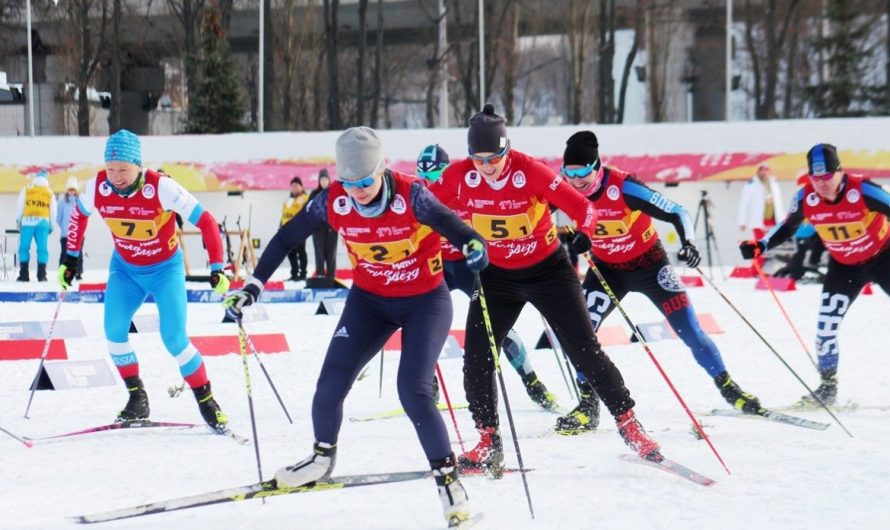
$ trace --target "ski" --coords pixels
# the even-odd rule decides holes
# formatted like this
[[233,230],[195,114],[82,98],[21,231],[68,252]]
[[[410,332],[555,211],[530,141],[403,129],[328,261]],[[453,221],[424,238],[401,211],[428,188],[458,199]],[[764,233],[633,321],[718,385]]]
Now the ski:
[[470,516],[469,518],[461,521],[457,521],[449,522],[448,528],[459,528],[457,529],[471,528],[477,525],[483,518],[483,513],[479,512]]
[[270,480],[245,486],[225,489],[206,493],[188,496],[126,508],[71,517],[74,522],[85,524],[104,522],[140,516],[231,502],[237,502],[251,499],[340,489],[352,487],[385,484],[416,480],[432,477],[432,471],[411,471],[390,473],[368,474],[334,477],[327,481],[293,488],[278,488],[274,480]]
[[118,422],[84,429],[51,436],[33,438],[24,436],[23,439],[33,441],[44,441],[69,437],[96,433],[100,432],[127,429],[160,428],[160,427],[177,428],[194,428],[200,426],[192,423],[169,422],[145,420],[134,420],[132,421]]
[[[405,415],[405,411],[402,407],[377,414],[363,416],[349,417],[349,421],[354,422],[363,422],[376,420],[389,419]],[[468,408],[468,404],[464,403],[465,404],[457,404],[453,405],[453,410],[459,410]],[[437,403],[437,409],[441,411],[447,410],[447,404],[441,403]]]
[[621,461],[640,464],[661,469],[665,471],[700,485],[707,487],[713,486],[716,481],[698,473],[672,460],[662,457],[661,461],[655,461],[645,460],[636,455],[626,454],[620,454],[618,457]]
[[[878,411],[883,412],[890,411],[890,405],[862,405],[853,401],[846,401],[846,403],[830,405],[828,407],[832,412],[841,413],[859,411]],[[782,407],[778,407],[774,410],[785,412],[803,412],[820,411],[824,410],[820,405],[805,403],[799,401],[790,405]]]
[[831,424],[811,420],[767,409],[758,414],[748,414],[736,409],[715,409],[711,411],[710,415],[714,416],[737,417],[758,419],[763,419],[785,424],[817,430],[826,430]]
[[240,435],[229,428],[225,427],[221,429],[210,429],[213,434],[232,439],[240,445],[246,445],[250,443],[250,439]]

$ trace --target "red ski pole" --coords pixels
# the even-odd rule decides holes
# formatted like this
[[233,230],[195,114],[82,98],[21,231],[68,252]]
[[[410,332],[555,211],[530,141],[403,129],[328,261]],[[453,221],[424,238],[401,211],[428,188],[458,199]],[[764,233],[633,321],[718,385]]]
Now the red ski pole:
[[455,431],[462,453],[466,453],[463,440],[460,432],[453,407],[448,393],[443,374],[438,363],[436,365],[436,372],[443,395],[452,420]]

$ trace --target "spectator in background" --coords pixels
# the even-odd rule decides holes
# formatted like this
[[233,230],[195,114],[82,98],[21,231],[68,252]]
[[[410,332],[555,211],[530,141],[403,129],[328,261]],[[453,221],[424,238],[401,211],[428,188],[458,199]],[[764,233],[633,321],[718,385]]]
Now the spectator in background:
[[31,183],[27,184],[21,191],[17,199],[16,216],[16,223],[20,230],[19,256],[20,264],[20,272],[17,282],[30,282],[29,273],[31,239],[36,240],[37,248],[37,279],[41,282],[47,281],[46,272],[46,267],[49,257],[47,244],[49,236],[53,229],[53,220],[56,216],[57,203],[48,182],[48,173],[44,170],[40,170]]
[[[304,190],[301,177],[294,177],[290,183],[290,195],[287,201],[283,204],[280,226],[284,225],[300,212],[309,200],[309,196]],[[287,255],[290,263],[291,271],[290,281],[301,281],[306,279],[307,273],[308,258],[304,241],[294,247]]]
[[[67,229],[72,211],[76,206],[79,194],[79,184],[76,177],[70,176],[67,181],[66,186],[66,191],[59,196],[56,220],[60,230],[61,250],[59,264],[62,265],[67,251]],[[83,253],[81,252],[77,258],[76,280],[82,279],[83,265]]]
[[784,219],[785,215],[781,193],[775,176],[771,175],[769,168],[766,164],[762,164],[758,168],[755,176],[743,188],[739,204],[738,223],[743,233],[753,231],[754,239],[760,240],[765,234],[764,229],[775,225],[777,220]]
[[[315,260],[315,277],[323,277],[334,278],[336,270],[336,256],[338,236],[337,232],[325,223],[322,227],[314,231],[312,236]],[[310,194],[309,199],[311,200],[328,187],[330,183],[330,178],[326,168],[322,168],[319,173],[318,178],[318,187]]]

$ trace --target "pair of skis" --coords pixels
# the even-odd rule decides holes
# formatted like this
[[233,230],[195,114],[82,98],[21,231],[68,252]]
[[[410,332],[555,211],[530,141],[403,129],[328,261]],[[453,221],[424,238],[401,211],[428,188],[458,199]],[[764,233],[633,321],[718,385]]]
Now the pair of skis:
[[56,440],[71,437],[93,434],[101,432],[129,429],[168,428],[178,428],[189,429],[202,427],[206,427],[213,434],[232,439],[241,445],[247,444],[250,440],[236,433],[229,428],[221,429],[211,429],[205,425],[204,426],[192,423],[171,422],[144,420],[130,420],[132,421],[117,422],[50,436],[33,438],[27,436],[23,437],[26,441],[33,442],[38,442]]
[[[337,490],[356,487],[396,483],[432,478],[432,471],[410,471],[400,472],[352,475],[333,477],[327,481],[292,488],[278,487],[274,479],[253,484],[183,497],[121,509],[71,517],[74,522],[85,524],[106,522],[134,517],[232,502],[238,502],[258,498],[265,498],[303,493]],[[713,486],[716,482],[676,462],[663,457],[659,453],[654,460],[644,460],[635,455],[623,454],[618,458],[626,462],[637,463],[657,468],[700,485],[708,487]],[[475,523],[482,515],[478,514],[468,521],[461,523],[457,527],[466,527]],[[463,477],[472,477],[483,476],[483,473],[464,473]],[[516,468],[506,468],[505,473],[518,472]]]

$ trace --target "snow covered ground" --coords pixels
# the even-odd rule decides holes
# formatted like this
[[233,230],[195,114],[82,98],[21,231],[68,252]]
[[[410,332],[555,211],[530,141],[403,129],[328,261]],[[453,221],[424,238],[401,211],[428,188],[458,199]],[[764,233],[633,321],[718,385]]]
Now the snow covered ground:
[[[690,422],[641,348],[634,344],[606,349],[623,373],[637,404],[637,415],[670,457],[718,481],[707,489],[651,468],[620,462],[616,455],[627,452],[608,413],[603,415],[599,432],[568,438],[548,433],[557,415],[539,410],[526,398],[520,380],[508,367],[505,373],[525,464],[537,519],[529,518],[520,477],[516,473],[498,481],[472,477],[465,481],[474,509],[485,513],[480,528],[886,528],[890,519],[890,449],[890,413],[869,406],[890,404],[890,358],[888,354],[887,297],[876,288],[874,295],[860,297],[850,311],[841,333],[840,401],[855,400],[861,409],[839,415],[856,438],[848,438],[836,424],[822,432],[753,419],[699,417],[733,474],[728,477],[705,444],[690,435]],[[148,429],[105,433],[36,444],[31,450],[0,434],[0,528],[44,529],[73,527],[67,517],[255,482],[257,474],[253,448],[197,430]],[[354,528],[395,529],[442,528],[444,523],[432,480],[389,485],[249,501],[143,517],[101,525],[110,528]],[[314,315],[316,304],[267,304],[270,321],[250,323],[250,333],[286,332],[292,352],[263,357],[295,421],[289,426],[255,362],[251,366],[264,477],[308,454],[312,441],[309,406],[325,349],[338,317]],[[37,393],[29,421],[22,417],[38,361],[0,361],[0,425],[20,435],[45,436],[109,422],[127,399],[122,386]],[[714,337],[734,378],[770,406],[790,405],[804,390],[709,286],[689,290],[698,311],[712,314],[725,333]],[[427,464],[406,417],[368,422],[343,422],[336,475],[421,469]],[[163,349],[158,334],[133,335],[155,420],[201,422],[190,392],[171,399],[165,389],[179,382],[176,364]],[[766,291],[753,291],[753,279],[717,282],[811,386],[817,383],[816,373]],[[654,342],[651,346],[689,405],[700,412],[725,405],[708,377],[678,340]],[[229,356],[205,358],[216,396],[237,431],[249,437],[250,423],[240,357]],[[385,357],[383,397],[378,399],[379,358],[373,360],[364,379],[356,383],[344,407],[347,418],[398,408],[395,386],[397,355]],[[532,350],[543,328],[538,314],[528,307],[517,324],[539,374],[566,410],[574,406],[550,350]],[[82,320],[89,338],[67,340],[70,359],[106,359],[101,304],[65,304],[59,318]],[[780,295],[808,344],[815,335],[819,285]],[[189,332],[194,335],[235,334],[233,325],[220,324],[221,310],[214,303],[189,306]],[[0,303],[0,322],[51,319],[53,303]],[[660,321],[659,312],[640,295],[629,295],[624,306],[637,322]],[[460,361],[449,359],[441,362],[453,401],[463,402]],[[457,411],[462,435],[469,445],[477,441],[467,410]],[[455,293],[455,328],[463,328],[467,300]],[[517,463],[505,416],[501,416],[508,464]],[[826,413],[804,413],[804,417],[830,422]],[[605,325],[624,324],[616,311]],[[89,271],[86,279],[100,280],[101,273]],[[154,305],[145,305],[141,314],[156,312]],[[2,282],[0,291],[21,288]]]

